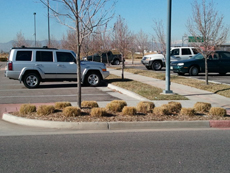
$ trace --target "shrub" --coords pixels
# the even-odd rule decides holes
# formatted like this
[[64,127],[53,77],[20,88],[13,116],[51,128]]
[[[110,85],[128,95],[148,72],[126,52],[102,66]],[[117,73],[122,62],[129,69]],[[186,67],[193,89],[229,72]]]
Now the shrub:
[[194,109],[198,112],[209,112],[210,108],[211,108],[211,104],[209,103],[202,102],[198,102],[194,105]]
[[165,108],[167,110],[167,114],[172,114],[173,113],[175,108],[173,104],[163,104],[161,107]]
[[182,108],[180,112],[181,115],[191,116],[195,116],[196,112],[194,108]]
[[91,107],[89,108],[99,107],[97,102],[95,101],[82,101],[81,106],[84,107]]
[[69,106],[72,106],[70,102],[56,102],[55,105],[55,109],[62,109]]
[[125,105],[126,107],[127,105],[127,103],[125,101],[121,100],[114,100],[112,101],[106,105],[106,109],[110,111],[117,112],[121,112]]
[[96,117],[106,116],[107,114],[106,109],[104,108],[92,108],[91,113],[90,112],[91,116]]
[[19,112],[21,114],[28,114],[34,112],[36,112],[36,106],[34,105],[28,104],[25,104],[21,105]]
[[155,106],[156,105],[152,102],[146,101],[141,101],[143,102],[139,102],[137,106],[137,111],[139,112],[146,113],[151,112],[151,111]]
[[77,116],[81,115],[81,109],[79,107],[75,107],[69,106],[70,107],[65,107],[63,110],[63,112],[64,116],[69,117],[73,116]]
[[227,114],[226,109],[218,107],[212,107],[209,112],[210,115],[224,116]]
[[137,111],[135,107],[131,107],[125,106],[122,110],[122,114],[125,115],[135,115]]
[[42,105],[38,107],[37,114],[40,115],[48,115],[54,112],[55,110],[54,106],[50,105]]
[[172,101],[167,104],[172,105],[173,105],[173,111],[177,113],[180,112],[180,111],[182,107],[181,103],[180,102],[176,102]]
[[166,107],[161,107],[163,106],[160,107],[156,107],[153,109],[153,113],[156,115],[167,115],[168,113],[168,111]]

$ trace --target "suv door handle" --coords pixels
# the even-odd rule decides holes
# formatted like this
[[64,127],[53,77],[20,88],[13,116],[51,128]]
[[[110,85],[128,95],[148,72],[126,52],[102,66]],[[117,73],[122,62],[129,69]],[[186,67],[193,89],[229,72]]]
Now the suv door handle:
[[63,67],[63,65],[59,64],[56,65],[59,67]]

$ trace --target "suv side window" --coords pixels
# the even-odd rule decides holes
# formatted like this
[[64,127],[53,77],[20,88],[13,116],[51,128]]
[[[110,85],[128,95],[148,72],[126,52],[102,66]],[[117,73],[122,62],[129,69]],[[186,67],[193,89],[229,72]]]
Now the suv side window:
[[225,53],[221,53],[221,55],[222,59],[226,59],[230,60],[230,53],[224,52]]
[[199,52],[196,50],[198,49],[192,48],[194,54],[198,54]]
[[75,62],[75,59],[71,53],[63,52],[56,52],[57,58],[57,62]]
[[173,49],[171,53],[171,55],[179,55],[179,49]]
[[17,51],[16,57],[16,61],[31,61],[32,57],[32,51]]
[[53,62],[53,55],[52,51],[37,51],[36,54],[36,61],[43,62]]
[[191,55],[191,50],[188,48],[182,48],[182,55]]

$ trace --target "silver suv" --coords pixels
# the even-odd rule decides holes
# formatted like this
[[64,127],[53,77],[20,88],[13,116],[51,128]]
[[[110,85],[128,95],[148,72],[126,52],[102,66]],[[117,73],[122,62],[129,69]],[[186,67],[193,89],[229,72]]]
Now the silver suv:
[[[5,73],[5,76],[11,79],[22,81],[27,88],[35,88],[39,86],[40,82],[55,81],[77,81],[77,73],[76,56],[74,52],[69,50],[61,50],[53,48],[49,48],[45,47],[41,48],[33,48],[27,47],[21,46],[23,47],[16,47],[11,49],[8,59],[7,66]],[[97,62],[82,61],[80,62],[81,68],[81,83],[92,86],[98,86],[103,79],[110,75],[106,68],[105,64]]]

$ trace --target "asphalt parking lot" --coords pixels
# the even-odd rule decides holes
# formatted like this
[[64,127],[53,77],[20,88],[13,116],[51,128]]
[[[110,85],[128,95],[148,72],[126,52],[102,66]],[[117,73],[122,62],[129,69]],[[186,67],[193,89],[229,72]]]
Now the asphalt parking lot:
[[[27,89],[23,84],[16,80],[11,80],[5,77],[4,76],[4,68],[6,63],[0,62],[0,104],[5,104],[28,103],[49,103],[61,101],[77,102],[77,82],[51,82],[41,83],[40,87],[35,89]],[[103,91],[107,88],[105,82],[102,86],[98,87],[88,87],[82,86],[82,100],[107,101],[115,100],[116,98]]]

